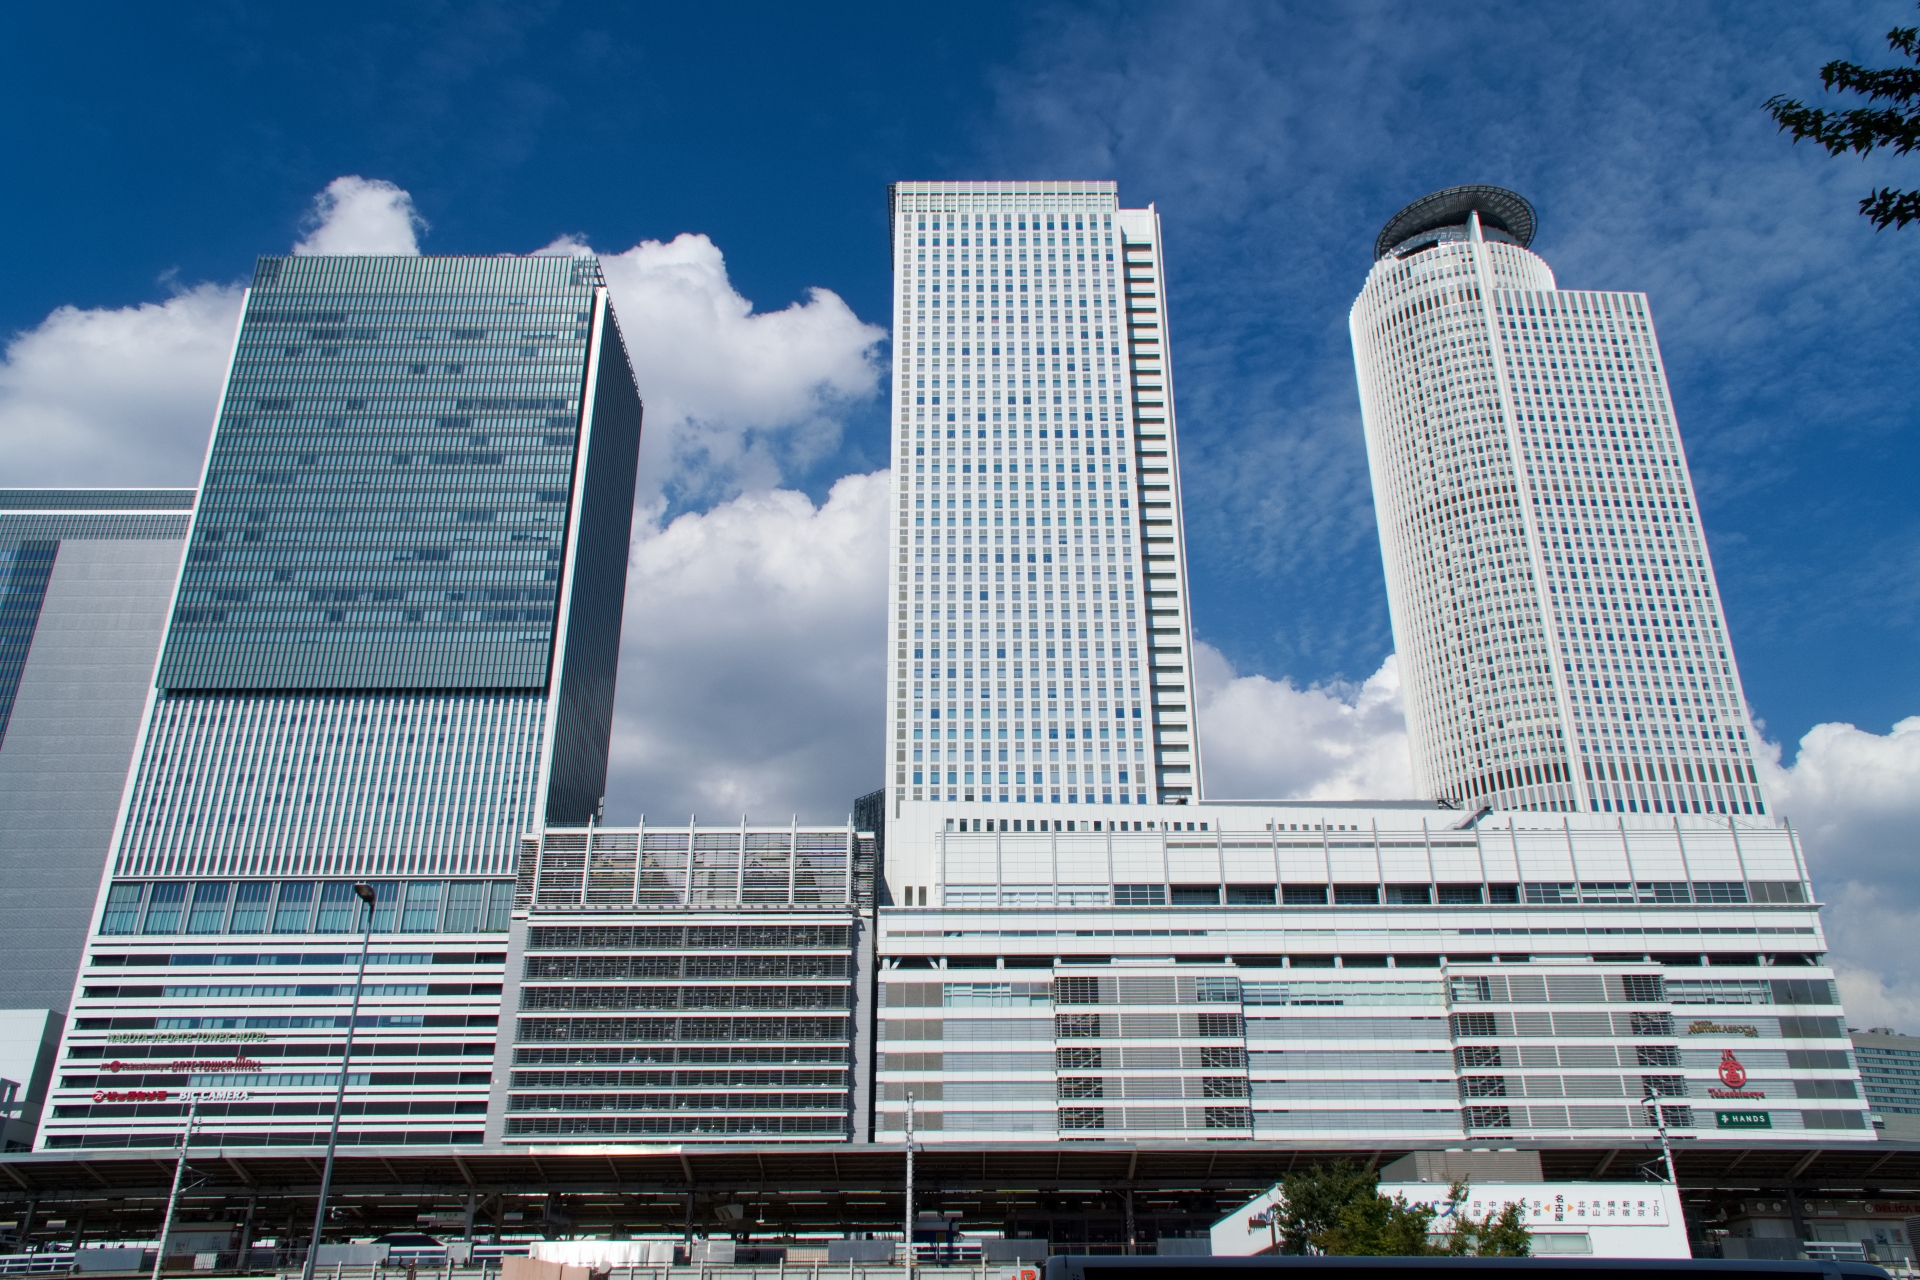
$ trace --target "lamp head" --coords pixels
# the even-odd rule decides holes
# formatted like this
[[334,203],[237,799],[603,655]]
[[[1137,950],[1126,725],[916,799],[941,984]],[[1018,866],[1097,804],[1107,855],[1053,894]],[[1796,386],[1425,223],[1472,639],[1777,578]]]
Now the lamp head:
[[376,895],[372,885],[364,883],[354,883],[353,888],[354,893],[371,909],[375,906]]

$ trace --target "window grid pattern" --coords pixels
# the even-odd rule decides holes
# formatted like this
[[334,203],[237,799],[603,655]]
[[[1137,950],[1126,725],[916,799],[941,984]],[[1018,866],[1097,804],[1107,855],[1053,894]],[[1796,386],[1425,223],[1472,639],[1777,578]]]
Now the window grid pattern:
[[10,511],[0,501],[0,542],[22,539],[81,540],[134,540],[179,541],[186,537],[190,518],[186,513],[158,512],[125,513]]
[[[196,1112],[203,1140],[222,1147],[317,1146],[326,1142],[358,954],[350,921],[315,920],[338,897],[331,882],[286,895],[292,883],[240,882],[232,913],[252,912],[252,927],[281,915],[271,891],[303,901],[302,925],[336,933],[329,952],[190,952],[173,948],[214,943],[179,936],[183,902],[197,915],[210,882],[114,885],[112,896],[144,895],[147,921],[134,920],[141,932],[95,941],[64,1044],[40,1136],[41,1149],[165,1148],[175,1142],[190,1103],[180,1088],[246,1092],[237,1097],[202,1098]],[[339,1138],[343,1145],[472,1144],[482,1140],[505,959],[504,910],[486,934],[460,926],[479,917],[462,903],[475,897],[432,882],[377,882],[376,927],[384,933],[425,924],[436,950],[370,954]],[[438,928],[418,918],[419,887],[430,884],[439,903]],[[268,913],[253,911],[251,888],[268,890]],[[113,1096],[134,1089],[154,1092],[147,1100]],[[487,894],[488,883],[453,882]]]
[[639,906],[769,907],[863,905],[872,903],[877,854],[874,835],[851,828],[804,828],[796,825],[786,828],[731,827],[602,828],[586,831],[547,831],[542,838],[523,838],[518,873],[521,906],[629,909]]
[[40,539],[0,542],[0,745],[4,740],[58,551],[58,542]]
[[896,617],[891,621],[890,774],[894,799],[1115,805],[1186,800],[1197,796],[1198,746],[1192,734],[1184,544],[1164,343],[1166,322],[1156,215],[1118,207],[1114,183],[896,183],[892,190],[896,349],[894,439],[898,528],[889,540]]
[[1546,263],[1519,245],[1463,232],[1436,241],[1420,236],[1376,262],[1350,318],[1397,648],[1408,665],[1408,714],[1420,787],[1465,804],[1553,811],[1764,814],[1740,686],[1648,306],[1644,294],[1559,290]]
[[[126,936],[304,934],[355,934],[365,926],[364,909],[350,881],[242,881],[118,881],[111,885],[97,936]],[[505,933],[513,903],[511,880],[415,881],[374,881],[375,903],[371,926],[374,933]]]
[[166,689],[543,688],[548,678],[598,269],[594,259],[301,257],[261,259],[241,328],[159,678]]
[[511,875],[517,834],[532,825],[546,703],[542,695],[164,697],[157,703],[145,743],[114,870],[121,877],[396,875],[418,874]]
[[195,494],[193,489],[0,489],[0,512],[160,511],[169,510],[184,513],[192,510]]
[[1903,1048],[1855,1042],[1860,1074],[1868,1102],[1875,1111],[1920,1116],[1920,1041],[1912,1047]]
[[647,925],[557,924],[568,917],[536,905],[510,1007],[515,1009],[511,1071],[503,1082],[500,1122],[506,1142],[678,1136],[712,1140],[807,1139],[846,1142],[853,1132],[853,930],[844,911],[746,919],[722,911],[650,912]]
[[[1541,1141],[1588,1135],[1603,1118],[1622,1139],[1651,1132],[1630,1106],[1652,1089],[1668,1107],[1752,1110],[1754,1099],[1716,1096],[1729,1050],[1773,1100],[1816,1097],[1795,1107],[1845,1108],[1854,1087],[1824,942],[1791,833],[1764,820],[1619,823],[1610,815],[1538,815],[1433,825],[1430,815],[1210,805],[1211,829],[1014,829],[1001,819],[954,819],[920,839],[933,850],[931,907],[881,912],[876,1125],[882,1141],[897,1142],[909,1089],[928,1143],[1027,1133],[1051,1083],[1058,1141],[1086,1128],[1194,1138],[1195,1132],[1137,1130],[1135,1109],[1249,1106],[1254,1139],[1324,1136],[1391,1143],[1409,1132],[1461,1137],[1468,1107],[1505,1107],[1502,1124]],[[1109,902],[1058,912],[1053,894],[1106,893]],[[1702,1137],[1737,1140],[1703,1115]],[[1035,1003],[1051,981],[1052,1018]],[[1309,888],[1284,902],[1276,887]]]

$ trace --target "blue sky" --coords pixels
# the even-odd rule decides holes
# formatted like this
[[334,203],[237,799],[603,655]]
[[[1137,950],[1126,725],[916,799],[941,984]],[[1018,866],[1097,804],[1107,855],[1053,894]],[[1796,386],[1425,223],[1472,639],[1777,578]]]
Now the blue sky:
[[[0,57],[10,198],[0,209],[0,325],[25,330],[58,305],[125,306],[180,284],[237,279],[255,251],[281,249],[317,189],[342,172],[398,183],[429,222],[427,252],[524,251],[568,231],[605,246],[702,231],[723,249],[735,288],[769,310],[825,286],[866,319],[885,322],[884,184],[894,176],[1114,176],[1128,202],[1156,201],[1166,217],[1198,629],[1239,668],[1307,682],[1367,676],[1390,648],[1344,322],[1378,225],[1405,200],[1461,180],[1511,184],[1541,208],[1540,250],[1567,284],[1651,292],[1751,697],[1773,735],[1791,742],[1813,724],[1838,718],[1881,732],[1920,705],[1920,665],[1911,661],[1920,597],[1914,406],[1920,234],[1873,234],[1851,202],[1896,165],[1830,160],[1778,138],[1757,105],[1774,90],[1811,91],[1828,56],[1883,54],[1880,33],[1911,11],[1888,2],[1796,5],[1228,5],[710,6],[394,3],[332,7],[324,24],[283,5],[16,7]],[[877,400],[848,408],[842,446],[784,477],[812,493],[883,456]]]
[[[1790,764],[1807,733],[1820,752],[1777,788],[1827,824],[1835,883],[1894,886],[1903,909],[1920,904],[1895,850],[1911,849],[1920,725],[1896,740],[1894,725],[1920,712],[1920,422],[1920,228],[1876,234],[1853,210],[1870,186],[1920,183],[1920,160],[1834,160],[1777,136],[1759,103],[1778,90],[1812,95],[1829,57],[1886,62],[1884,31],[1915,16],[1906,0],[1726,3],[969,4],[961,7],[387,2],[376,5],[13,6],[0,29],[1,326],[14,337],[0,375],[0,483],[192,483],[217,381],[207,360],[255,253],[283,251],[311,226],[314,195],[343,174],[390,182],[410,195],[426,253],[526,252],[566,235],[627,258],[637,297],[691,299],[713,323],[707,374],[674,379],[699,360],[664,361],[649,395],[654,488],[635,581],[724,613],[766,596],[770,633],[813,636],[812,648],[702,642],[645,650],[622,671],[623,715],[675,726],[628,750],[610,808],[818,807],[807,796],[852,794],[879,762],[876,491],[855,480],[885,459],[880,333],[888,317],[885,184],[894,178],[1099,177],[1163,212],[1196,626],[1222,691],[1214,723],[1269,742],[1241,758],[1201,718],[1210,760],[1287,790],[1286,755],[1393,754],[1389,632],[1345,321],[1382,221],[1424,192],[1465,181],[1511,185],[1540,209],[1539,251],[1565,286],[1646,290],[1652,301],[1750,700]],[[671,566],[754,560],[776,532],[807,551],[780,584],[740,570],[736,597],[701,596]],[[652,666],[731,661],[679,705]],[[1353,787],[1391,785],[1398,765],[1348,771]],[[629,330],[675,342],[685,326],[647,326],[622,303]],[[88,337],[110,331],[147,344],[137,358]]]

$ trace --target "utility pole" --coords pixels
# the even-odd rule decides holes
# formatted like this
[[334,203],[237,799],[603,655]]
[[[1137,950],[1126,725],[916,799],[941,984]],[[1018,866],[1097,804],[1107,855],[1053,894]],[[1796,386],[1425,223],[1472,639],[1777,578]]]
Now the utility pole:
[[181,1134],[176,1168],[158,1242],[152,1280],[160,1280],[168,1239],[176,1212],[181,1190],[191,1136],[197,1120],[198,1095],[190,1092],[186,1124]]
[[[365,906],[365,920],[362,949],[360,955],[337,1086],[336,1096],[312,1233],[303,1268],[303,1280],[314,1280],[318,1250],[324,1225],[353,1043],[368,957],[376,896],[371,884],[355,883],[352,890]],[[157,1268],[154,1280],[159,1280]]]
[[1677,1171],[1674,1163],[1663,1111],[1656,1095],[1649,1094],[1640,1101],[1642,1105],[1650,1108],[1656,1127],[1667,1171],[1668,1181],[1677,1188]]
[[915,1209],[914,1202],[914,1097],[909,1091],[906,1096],[905,1129],[905,1203],[904,1226],[904,1263],[906,1280],[912,1280],[915,1259],[914,1242]]

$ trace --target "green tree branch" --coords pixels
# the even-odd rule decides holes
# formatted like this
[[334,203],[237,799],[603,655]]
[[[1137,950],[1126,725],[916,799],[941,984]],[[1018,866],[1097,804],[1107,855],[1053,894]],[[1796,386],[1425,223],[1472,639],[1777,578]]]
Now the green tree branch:
[[[1814,108],[1781,93],[1762,104],[1783,132],[1790,133],[1794,142],[1810,140],[1837,156],[1850,152],[1864,156],[1881,147],[1903,155],[1920,145],[1920,27],[1895,28],[1886,35],[1889,47],[1917,64],[1915,68],[1870,68],[1842,60],[1828,62],[1819,73],[1825,90],[1858,94],[1871,103],[1886,102],[1887,106],[1840,109]],[[1860,210],[1879,230],[1920,221],[1920,192],[1882,188],[1860,201]]]

